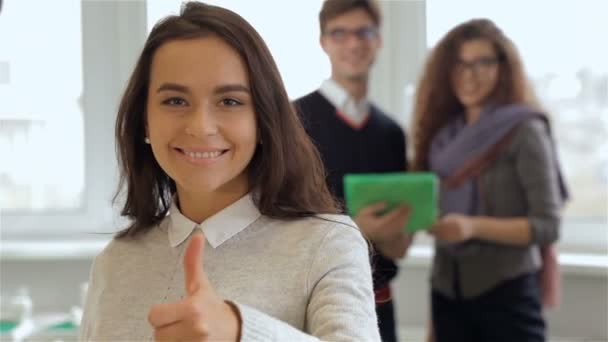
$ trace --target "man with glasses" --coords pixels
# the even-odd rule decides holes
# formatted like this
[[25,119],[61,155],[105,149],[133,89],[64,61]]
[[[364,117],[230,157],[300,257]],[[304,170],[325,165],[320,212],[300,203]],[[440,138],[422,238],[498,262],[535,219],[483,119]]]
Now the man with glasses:
[[[381,45],[381,38],[379,34],[380,16],[378,4],[371,0],[325,0],[319,16],[321,31],[320,43],[330,60],[332,68],[331,78],[325,81],[318,90],[299,99],[295,103],[304,125],[320,152],[328,174],[328,185],[338,200],[344,202],[343,176],[349,173],[376,173],[405,171],[407,166],[405,134],[398,124],[367,99],[367,93],[370,69]],[[354,219],[364,235],[371,240],[375,248],[372,263],[377,312],[380,331],[383,341],[396,341],[396,324],[390,286],[390,281],[396,276],[397,268],[394,260],[404,256],[413,238],[402,230],[409,216],[409,207],[399,207],[384,214],[384,203],[376,203],[360,211]]]

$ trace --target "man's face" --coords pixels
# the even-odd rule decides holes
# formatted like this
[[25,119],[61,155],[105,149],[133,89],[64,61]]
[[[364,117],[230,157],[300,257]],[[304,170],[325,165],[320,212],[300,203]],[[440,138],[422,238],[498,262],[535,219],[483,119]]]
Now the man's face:
[[345,13],[330,20],[326,23],[324,31],[321,36],[321,45],[329,57],[332,65],[332,72],[333,76],[339,79],[353,80],[367,78],[370,69],[375,59],[378,48],[382,45],[378,29],[371,17],[364,9],[356,9]]

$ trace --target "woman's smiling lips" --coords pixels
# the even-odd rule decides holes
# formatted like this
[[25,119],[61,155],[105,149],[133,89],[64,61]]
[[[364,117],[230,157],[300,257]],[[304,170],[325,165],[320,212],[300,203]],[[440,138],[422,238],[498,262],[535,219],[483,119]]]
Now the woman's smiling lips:
[[229,150],[229,149],[216,148],[212,147],[174,147],[173,150],[177,152],[182,158],[191,163],[198,165],[208,165],[213,164],[220,160]]

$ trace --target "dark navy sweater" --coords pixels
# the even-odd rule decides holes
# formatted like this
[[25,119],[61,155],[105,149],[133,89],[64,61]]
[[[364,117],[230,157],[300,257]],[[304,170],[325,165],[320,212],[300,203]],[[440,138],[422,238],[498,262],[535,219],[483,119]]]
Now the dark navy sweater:
[[[343,178],[346,173],[372,173],[397,172],[406,170],[407,166],[405,134],[400,126],[374,105],[370,105],[370,113],[365,123],[360,128],[355,128],[337,114],[337,110],[320,92],[315,91],[295,101],[295,106],[308,133],[319,150],[328,175],[327,181],[330,189],[337,199],[344,205],[344,197]],[[380,289],[387,286],[390,281],[397,274],[397,267],[393,261],[376,254],[373,259],[372,264],[374,271],[374,289]]]

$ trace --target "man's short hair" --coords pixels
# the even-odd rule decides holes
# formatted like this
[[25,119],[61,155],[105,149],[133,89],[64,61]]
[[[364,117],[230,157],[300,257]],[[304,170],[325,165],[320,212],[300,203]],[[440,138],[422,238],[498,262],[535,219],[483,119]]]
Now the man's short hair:
[[353,10],[358,9],[362,9],[367,12],[376,26],[380,26],[381,16],[379,7],[376,0],[325,0],[319,14],[319,19],[321,32],[323,35],[327,22],[334,18]]

